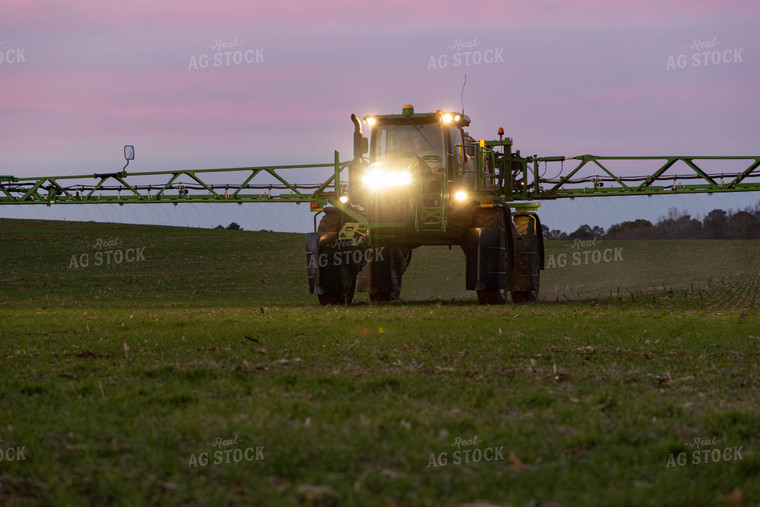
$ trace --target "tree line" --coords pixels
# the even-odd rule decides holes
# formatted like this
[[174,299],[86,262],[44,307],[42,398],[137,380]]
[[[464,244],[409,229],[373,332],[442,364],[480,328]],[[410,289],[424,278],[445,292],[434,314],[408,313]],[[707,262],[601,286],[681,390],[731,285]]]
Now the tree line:
[[642,219],[627,221],[612,225],[609,229],[585,224],[569,234],[556,229],[552,230],[542,224],[545,239],[556,239],[560,240],[573,239],[587,240],[600,239],[618,240],[629,239],[760,239],[760,202],[753,207],[734,212],[717,209],[712,210],[701,220],[694,218],[686,212],[671,208],[666,216],[661,218],[655,223]]

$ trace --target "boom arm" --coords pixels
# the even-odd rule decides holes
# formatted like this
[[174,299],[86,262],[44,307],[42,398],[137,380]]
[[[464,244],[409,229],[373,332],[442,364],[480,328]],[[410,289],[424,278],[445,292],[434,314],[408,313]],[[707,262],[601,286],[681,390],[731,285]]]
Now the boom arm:
[[[18,178],[10,176],[0,176],[0,204],[48,204],[99,203],[166,203],[193,202],[325,202],[329,199],[337,199],[341,191],[341,172],[347,169],[348,163],[339,161],[339,155],[336,151],[333,163],[301,165],[289,165],[231,168],[141,172],[125,172],[85,175]],[[283,173],[292,173],[297,170],[321,173],[326,180],[311,184],[298,184],[285,177]],[[214,183],[221,176],[227,181],[236,179],[239,183]],[[328,178],[324,169],[332,169]]]
[[[636,157],[583,155],[574,157],[540,157],[536,156],[521,157],[519,152],[511,152],[512,139],[506,138],[502,140],[482,142],[480,147],[469,145],[470,149],[476,148],[474,158],[477,181],[498,180],[498,186],[507,201],[532,200],[601,196],[615,196],[755,191],[760,190],[760,156],[640,156]],[[571,166],[568,171],[565,167],[565,163]]]
[[[533,177],[526,187],[531,199],[549,199],[565,197],[643,195],[755,191],[760,190],[760,156],[715,157],[711,156],[612,157],[584,155],[568,159],[579,163],[566,174],[547,179],[539,175],[540,163],[561,162],[568,160],[563,157],[533,158]],[[610,169],[611,164],[651,162],[653,171],[646,175],[628,176]],[[748,165],[741,171],[725,171],[708,173],[702,166],[706,163],[733,164],[736,160]],[[582,170],[587,166],[594,166],[595,174],[582,174]],[[669,182],[665,185],[655,185],[659,182]]]
[[[572,157],[523,157],[511,151],[511,138],[464,146],[474,151],[473,194],[483,201],[495,198],[509,202],[599,196],[655,195],[726,192],[760,191],[760,156],[684,156],[610,157],[587,155]],[[170,171],[98,173],[90,175],[16,178],[12,176],[0,176],[0,204],[172,203],[189,202],[252,202],[257,203],[288,202],[293,203],[310,202],[312,210],[321,210],[328,202],[342,209],[339,198],[347,192],[347,178],[340,178],[351,162],[340,162],[337,150],[332,163]],[[310,184],[293,183],[284,173],[302,175],[305,171],[321,174],[323,181]],[[719,172],[706,170],[705,164],[722,167]],[[575,165],[565,173],[564,163]],[[640,175],[628,175],[632,170],[638,170]],[[222,176],[226,183],[215,182]],[[366,146],[358,146],[360,154]],[[495,149],[504,146],[502,153]]]

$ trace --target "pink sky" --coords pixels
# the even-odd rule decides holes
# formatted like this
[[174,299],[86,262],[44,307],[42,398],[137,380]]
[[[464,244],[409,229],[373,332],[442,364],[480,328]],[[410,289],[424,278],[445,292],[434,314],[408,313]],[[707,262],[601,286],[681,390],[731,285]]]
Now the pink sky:
[[[206,1],[95,1],[6,2],[0,8],[0,52],[22,52],[25,62],[0,64],[0,173],[20,176],[87,173],[121,167],[121,145],[136,145],[135,170],[330,161],[335,148],[350,159],[351,133],[350,114],[396,112],[409,101],[420,111],[460,107],[461,86],[466,72],[465,109],[473,119],[472,134],[490,138],[501,125],[524,153],[575,155],[585,153],[616,155],[677,154],[752,155],[760,151],[759,35],[756,26],[760,7],[750,0],[729,3],[707,0],[609,2],[601,0],[575,2],[345,1],[332,2]],[[476,50],[500,49],[505,61],[454,68],[452,44],[475,40]],[[232,51],[260,51],[264,62],[213,66],[216,40],[238,44]],[[695,39],[717,42],[712,50],[728,51],[732,61],[695,68],[689,46]],[[688,56],[686,67],[667,70],[670,57]],[[448,68],[429,70],[430,58],[448,57]],[[213,63],[203,70],[188,68],[203,54]]]

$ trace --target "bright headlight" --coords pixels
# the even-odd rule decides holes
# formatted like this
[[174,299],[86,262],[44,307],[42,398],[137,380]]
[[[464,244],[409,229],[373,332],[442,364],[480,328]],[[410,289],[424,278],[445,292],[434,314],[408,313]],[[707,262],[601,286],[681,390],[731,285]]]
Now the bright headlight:
[[446,123],[451,123],[453,116],[449,113],[447,113],[443,115],[443,121]]
[[467,198],[467,193],[464,191],[462,191],[461,190],[456,192],[454,196],[455,200],[461,202],[466,200]]
[[407,172],[387,171],[375,169],[367,171],[362,178],[364,184],[373,189],[382,189],[388,187],[398,187],[408,185],[411,181],[411,175]]

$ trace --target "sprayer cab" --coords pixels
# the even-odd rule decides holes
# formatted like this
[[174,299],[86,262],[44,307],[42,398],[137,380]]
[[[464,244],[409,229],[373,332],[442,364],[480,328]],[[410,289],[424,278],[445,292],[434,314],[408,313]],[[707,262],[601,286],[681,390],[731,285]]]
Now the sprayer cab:
[[438,174],[445,175],[447,180],[454,181],[462,178],[467,158],[463,149],[464,135],[463,128],[470,124],[470,118],[464,114],[439,110],[433,113],[416,114],[412,105],[404,105],[401,114],[365,116],[362,123],[370,130],[371,142],[364,138],[360,143],[357,139],[357,135],[361,135],[361,124],[355,120],[355,161],[359,153],[363,154],[369,151],[369,162],[358,182],[366,191],[381,191],[405,186],[411,183],[418,170],[425,174]]

